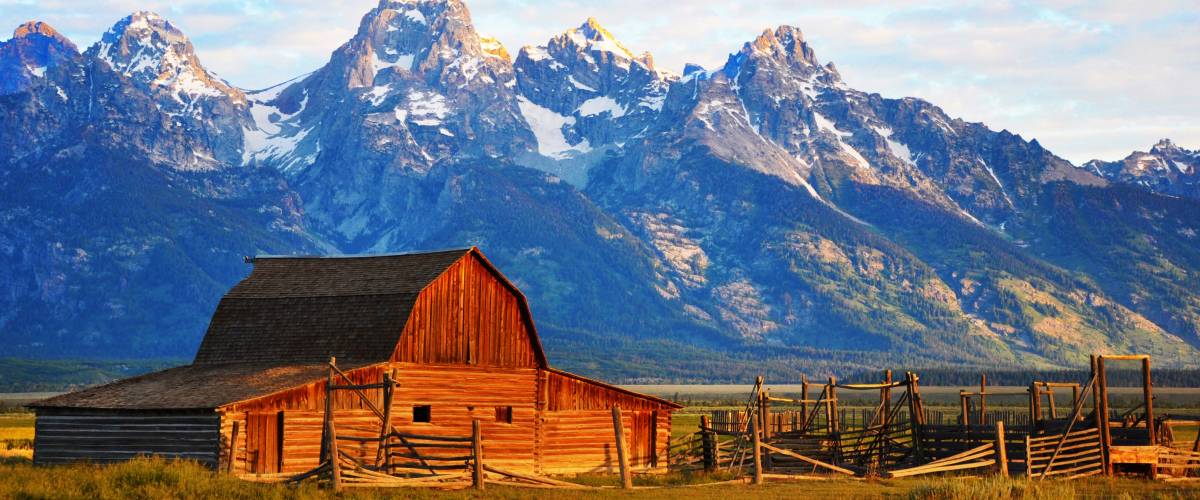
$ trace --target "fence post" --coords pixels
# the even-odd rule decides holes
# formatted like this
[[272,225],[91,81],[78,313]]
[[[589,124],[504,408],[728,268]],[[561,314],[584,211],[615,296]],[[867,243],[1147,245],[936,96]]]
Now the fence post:
[[1142,368],[1143,388],[1145,403],[1146,422],[1150,445],[1152,446],[1157,444],[1156,428],[1154,416],[1152,386],[1150,362],[1150,358],[1148,357],[1142,359]]
[[1024,440],[1025,448],[1026,477],[1027,481],[1032,481],[1033,473],[1033,457],[1032,455],[1030,435],[1026,435]]
[[752,436],[753,450],[753,457],[754,473],[753,484],[760,485],[763,483],[763,474],[761,456],[761,444],[758,427],[755,420],[751,418],[751,427],[750,431]]
[[336,428],[333,416],[331,413],[327,420],[327,434],[328,438],[327,443],[328,449],[326,453],[329,459],[333,487],[335,492],[340,492],[342,488],[341,481],[340,459],[337,446]]
[[624,436],[621,412],[619,406],[613,406],[612,412],[617,452],[623,488],[628,489],[632,489],[632,478],[630,472],[626,444]]
[[978,421],[979,425],[986,425],[986,396],[987,378],[986,373],[981,373],[980,376],[979,416]]
[[1005,425],[1003,420],[996,420],[996,440],[994,446],[996,453],[996,458],[999,469],[1000,475],[1005,478],[1009,477],[1005,433]]
[[473,419],[472,424],[473,468],[473,485],[476,490],[485,490],[484,460],[480,419]]
[[801,413],[800,429],[806,429],[807,427],[809,390],[809,384],[806,375],[802,375],[801,394]]
[[713,442],[713,434],[710,430],[709,419],[708,415],[701,415],[700,432],[702,441],[703,465],[704,470],[711,473],[716,467],[716,463]]

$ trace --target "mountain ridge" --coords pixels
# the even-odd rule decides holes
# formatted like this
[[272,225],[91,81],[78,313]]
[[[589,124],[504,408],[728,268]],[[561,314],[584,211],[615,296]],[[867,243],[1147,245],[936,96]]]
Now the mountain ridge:
[[[57,53],[62,66],[39,77],[25,68],[3,82],[0,111],[23,127],[5,129],[0,218],[42,222],[37,232],[10,225],[0,235],[0,256],[8,261],[7,315],[0,316],[0,335],[31,357],[71,355],[71,338],[91,338],[88,353],[170,355],[170,338],[194,343],[219,292],[244,273],[228,257],[235,253],[374,253],[478,244],[529,296],[551,354],[586,373],[605,372],[646,380],[657,368],[700,375],[697,362],[750,363],[772,357],[820,367],[836,363],[865,366],[891,359],[950,365],[1059,366],[1082,361],[1090,350],[1149,352],[1169,366],[1184,364],[1200,351],[1200,296],[1191,291],[1200,258],[1190,247],[1195,200],[1161,198],[1169,189],[1132,181],[1101,164],[1076,166],[1018,135],[951,117],[931,103],[915,98],[892,99],[850,88],[831,61],[822,64],[798,27],[764,29],[716,69],[686,68],[682,76],[656,69],[648,51],[637,56],[593,18],[511,58],[504,46],[475,32],[467,6],[458,0],[381,1],[323,67],[264,90],[241,90],[204,69],[186,36],[162,17],[142,11],[127,16],[83,54],[44,23],[17,29],[55,52],[2,42],[0,63],[16,68],[32,54]],[[118,176],[122,191],[93,176],[30,177],[48,164],[77,172],[91,159],[138,166]],[[185,292],[193,303],[162,303],[138,289],[156,282],[167,296]],[[104,199],[117,206],[90,205],[94,217],[78,219],[71,196]],[[1176,162],[1193,153],[1162,143],[1150,152]],[[136,287],[96,268],[125,265]],[[122,314],[89,291],[111,287]],[[163,319],[127,317],[138,308],[159,310]],[[104,81],[104,94],[82,91],[88,78]],[[58,308],[45,327],[20,326]],[[611,359],[593,360],[586,353],[618,347]],[[68,197],[21,195],[23,185]],[[70,324],[83,319],[90,334],[72,335]],[[142,207],[136,216],[116,209],[121,205]],[[106,240],[110,234],[126,235],[121,247]],[[180,256],[146,260],[157,251]],[[190,271],[171,275],[170,264]]]

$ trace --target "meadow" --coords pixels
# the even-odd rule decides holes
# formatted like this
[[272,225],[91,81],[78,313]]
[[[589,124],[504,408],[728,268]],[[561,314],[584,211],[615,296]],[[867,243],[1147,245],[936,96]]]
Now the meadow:
[[[993,499],[1138,498],[1200,499],[1200,481],[1167,482],[1128,478],[1095,478],[1083,481],[1030,483],[1023,478],[918,478],[887,480],[811,480],[772,481],[760,486],[726,483],[733,477],[727,474],[679,473],[634,476],[635,491],[618,490],[619,478],[607,475],[581,475],[568,480],[591,486],[605,487],[597,490],[546,490],[490,485],[485,493],[471,490],[446,491],[407,488],[349,490],[338,495],[311,482],[294,485],[252,483],[212,472],[195,463],[149,458],[113,465],[78,464],[69,466],[35,467],[31,464],[34,415],[9,407],[10,412],[0,414],[0,498],[55,499],[261,498],[268,499],[312,499],[335,498],[363,499],[564,498],[568,499],[617,498],[725,498],[734,497],[775,498],[801,497],[824,498],[931,499],[989,500]],[[694,432],[699,420],[700,405],[674,415],[673,436]]]

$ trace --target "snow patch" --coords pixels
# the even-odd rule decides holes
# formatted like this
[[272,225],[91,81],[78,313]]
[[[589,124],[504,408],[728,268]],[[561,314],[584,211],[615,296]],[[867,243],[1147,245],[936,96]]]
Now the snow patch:
[[581,104],[577,111],[583,116],[595,116],[607,112],[611,114],[611,118],[619,118],[625,115],[624,109],[612,97],[602,96],[590,99]]
[[597,90],[576,80],[573,75],[568,75],[568,80],[572,85],[578,89],[583,90],[594,92],[597,92]]
[[563,132],[563,127],[575,124],[575,117],[560,115],[551,110],[533,103],[523,96],[518,96],[518,105],[521,113],[533,132],[538,143],[538,150],[541,155],[556,159],[564,159],[573,156],[572,152],[584,153],[592,150],[586,139],[575,145],[571,145],[567,140]]
[[915,161],[909,148],[904,144],[892,139],[893,130],[887,127],[876,127],[875,131],[881,135],[885,140],[889,149],[893,155],[911,165],[915,165]]
[[27,66],[27,70],[33,75],[39,78],[44,78],[45,73],[47,68],[44,66],[33,67]]

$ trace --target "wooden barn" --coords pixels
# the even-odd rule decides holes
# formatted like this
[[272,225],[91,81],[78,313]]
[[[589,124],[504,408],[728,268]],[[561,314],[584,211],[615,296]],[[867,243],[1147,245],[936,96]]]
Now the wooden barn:
[[[664,471],[674,403],[554,369],[547,364],[525,296],[476,249],[368,257],[261,257],[253,259],[253,272],[223,296],[192,364],[55,397],[32,405],[37,413],[34,462],[41,465],[83,460],[108,463],[146,454],[189,458],[238,475],[303,472],[317,466],[321,454],[331,356],[353,391],[335,391],[329,399],[329,412],[337,415],[339,439],[358,439],[352,451],[365,460],[378,452],[380,407],[396,432],[441,436],[471,435],[473,421],[480,421],[487,462],[514,471],[547,474],[616,470],[617,464],[612,407],[619,406],[632,470]],[[379,389],[385,379],[392,390]]]

